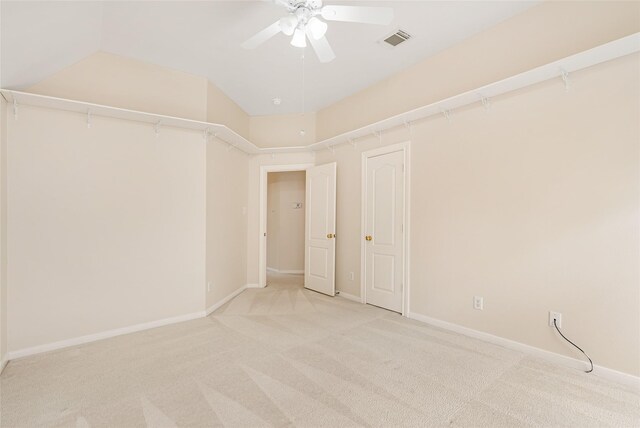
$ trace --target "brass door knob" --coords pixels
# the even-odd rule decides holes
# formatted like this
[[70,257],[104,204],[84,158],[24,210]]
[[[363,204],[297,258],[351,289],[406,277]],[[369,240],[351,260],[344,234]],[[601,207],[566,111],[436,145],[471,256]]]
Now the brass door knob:
[[368,241],[372,241],[372,236],[368,235],[366,237],[365,235],[365,240]]
[[327,238],[330,239],[334,238],[337,236],[334,234],[329,233],[328,235],[327,233]]

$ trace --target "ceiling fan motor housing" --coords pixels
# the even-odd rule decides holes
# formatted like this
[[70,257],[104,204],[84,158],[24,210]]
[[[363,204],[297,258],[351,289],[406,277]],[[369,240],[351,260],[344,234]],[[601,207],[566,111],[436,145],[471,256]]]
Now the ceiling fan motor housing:
[[349,6],[341,5],[323,6],[323,0],[271,0],[275,3],[285,7],[289,13],[241,44],[246,49],[253,49],[279,33],[292,36],[290,44],[299,48],[306,48],[308,38],[320,62],[326,63],[335,59],[335,54],[325,36],[328,26],[327,21],[355,22],[382,25],[389,25],[393,18],[393,9],[386,7]]

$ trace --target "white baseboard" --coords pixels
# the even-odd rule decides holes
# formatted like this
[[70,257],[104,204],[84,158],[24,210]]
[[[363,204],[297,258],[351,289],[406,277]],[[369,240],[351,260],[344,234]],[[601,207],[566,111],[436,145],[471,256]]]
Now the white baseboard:
[[204,317],[206,315],[205,311],[201,311],[182,315],[134,325],[102,332],[41,345],[10,352],[7,355],[7,359],[11,360],[41,353],[69,347],[92,342],[104,339],[168,325]]
[[247,289],[258,288],[265,288],[263,287],[262,287],[258,284],[248,284],[245,286]]
[[338,294],[337,295],[346,299],[357,302],[358,303],[362,303],[362,299],[360,297],[346,293],[343,292],[338,290]]
[[[501,337],[430,317],[412,312],[408,312],[407,317],[437,327],[481,340],[510,349],[521,352],[561,365],[576,369],[583,370],[589,368],[589,364],[583,361],[562,355]],[[602,366],[594,365],[593,374],[610,380],[640,389],[640,377],[610,369]]]
[[267,271],[280,274],[296,274],[301,275],[299,274],[304,274],[304,270],[283,270],[267,267]]
[[219,302],[213,305],[206,310],[183,315],[125,327],[65,340],[9,352],[0,364],[0,367],[4,368],[8,361],[19,358],[64,348],[92,342],[104,339],[141,331],[177,323],[205,317],[223,305],[246,289],[251,287],[252,283],[239,288]]
[[8,362],[8,360],[5,355],[0,360],[0,375],[1,375]]
[[218,302],[208,308],[207,307],[206,314],[207,316],[234,298],[245,290],[245,289],[249,286],[245,285],[239,288]]

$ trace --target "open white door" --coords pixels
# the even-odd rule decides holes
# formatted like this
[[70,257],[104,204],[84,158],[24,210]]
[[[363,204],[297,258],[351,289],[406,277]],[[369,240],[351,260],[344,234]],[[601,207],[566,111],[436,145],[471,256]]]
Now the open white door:
[[336,185],[336,163],[331,163],[310,168],[306,170],[306,202],[305,245],[305,288],[332,296],[335,296],[335,263]]

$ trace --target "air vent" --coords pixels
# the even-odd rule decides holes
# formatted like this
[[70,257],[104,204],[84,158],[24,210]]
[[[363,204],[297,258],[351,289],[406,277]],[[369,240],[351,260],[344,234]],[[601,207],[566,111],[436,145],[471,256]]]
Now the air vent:
[[398,31],[389,36],[383,40],[385,42],[390,45],[394,47],[410,39],[411,35],[402,30],[398,30]]

